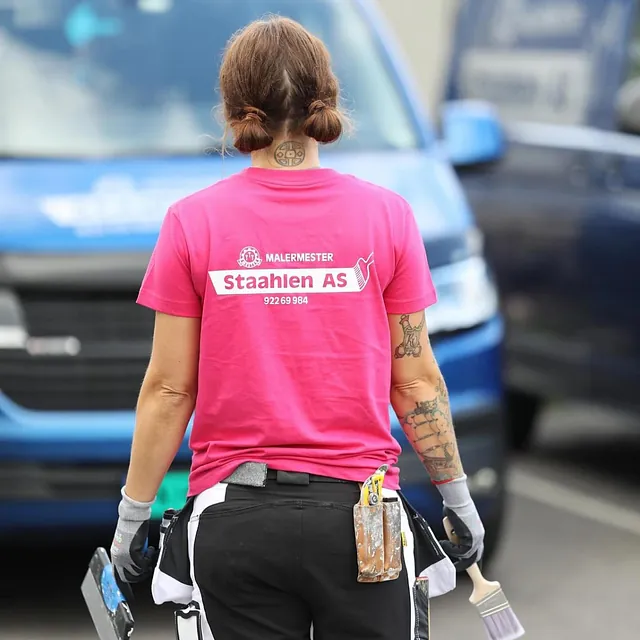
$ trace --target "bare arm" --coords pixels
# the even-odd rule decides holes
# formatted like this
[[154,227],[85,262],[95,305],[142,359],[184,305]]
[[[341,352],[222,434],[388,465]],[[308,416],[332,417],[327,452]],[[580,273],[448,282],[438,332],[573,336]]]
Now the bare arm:
[[437,484],[449,482],[454,479],[464,477],[464,472],[460,458],[450,410],[447,388],[432,351],[427,332],[425,315],[423,311],[418,313],[388,316],[390,329],[392,354],[391,403],[407,438],[422,461],[432,481]]
[[140,502],[150,502],[155,498],[160,484],[182,443],[188,423],[194,410],[197,391],[197,376],[200,329],[200,318],[175,317],[157,312],[155,325],[151,358],[140,392],[136,414],[136,422],[130,463],[125,490],[128,497]]

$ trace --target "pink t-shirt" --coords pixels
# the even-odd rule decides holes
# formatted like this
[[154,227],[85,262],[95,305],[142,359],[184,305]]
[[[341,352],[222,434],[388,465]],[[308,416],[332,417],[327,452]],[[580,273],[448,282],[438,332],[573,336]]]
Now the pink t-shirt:
[[422,239],[410,207],[399,195],[354,177],[326,169],[290,171],[249,168],[176,203],[167,212],[137,302],[167,315],[202,317],[198,393],[190,444],[193,454],[188,495],[195,495],[224,479],[243,461],[262,461],[274,469],[305,472],[361,482],[382,464],[390,465],[385,486],[399,489],[397,462],[401,447],[391,434],[389,417],[391,353],[387,315],[421,311],[437,301]]

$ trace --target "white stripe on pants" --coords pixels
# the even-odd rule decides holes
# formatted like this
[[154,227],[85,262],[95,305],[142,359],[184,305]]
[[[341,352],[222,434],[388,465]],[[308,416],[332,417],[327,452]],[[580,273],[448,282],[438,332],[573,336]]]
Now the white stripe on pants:
[[[415,582],[415,570],[414,539],[413,534],[409,524],[408,515],[403,507],[401,510],[401,530],[404,534],[406,541],[406,545],[403,549],[403,556],[406,569],[408,582],[407,587],[409,591],[411,623],[410,628],[410,636],[409,640],[414,640],[414,632],[416,623],[415,616],[415,607],[413,586]],[[383,498],[399,498],[396,491],[387,489],[383,489]]]
[[202,640],[215,640],[207,620],[201,592],[195,579],[194,564],[194,547],[201,513],[211,505],[217,504],[225,502],[227,486],[227,484],[222,483],[214,486],[204,491],[195,498],[193,512],[189,522],[188,529],[190,572],[192,582],[194,586],[192,599],[199,604],[201,612],[202,632]]

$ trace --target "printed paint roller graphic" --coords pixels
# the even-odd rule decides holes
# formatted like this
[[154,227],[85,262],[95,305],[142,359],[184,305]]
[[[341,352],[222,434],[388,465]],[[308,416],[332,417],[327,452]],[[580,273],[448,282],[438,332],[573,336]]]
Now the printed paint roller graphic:
[[276,268],[209,271],[209,275],[217,295],[281,294],[342,293],[357,293],[363,291],[370,278],[374,256],[373,252],[366,258],[359,258],[354,266],[349,268]]
[[370,268],[374,261],[372,252],[367,259],[359,258],[354,267],[354,271],[356,276],[356,280],[360,290],[363,290],[368,282],[370,275]]

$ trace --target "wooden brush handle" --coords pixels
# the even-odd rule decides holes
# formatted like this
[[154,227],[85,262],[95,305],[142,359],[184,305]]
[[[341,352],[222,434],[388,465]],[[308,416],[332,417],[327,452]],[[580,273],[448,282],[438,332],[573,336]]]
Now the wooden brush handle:
[[[475,563],[466,570],[473,583],[473,591],[469,599],[472,604],[475,604],[491,594],[497,591],[501,586],[499,582],[485,580],[478,565],[479,564]],[[449,519],[446,516],[443,521],[443,525],[447,536],[453,544],[459,544],[460,540],[455,534],[453,527]]]

